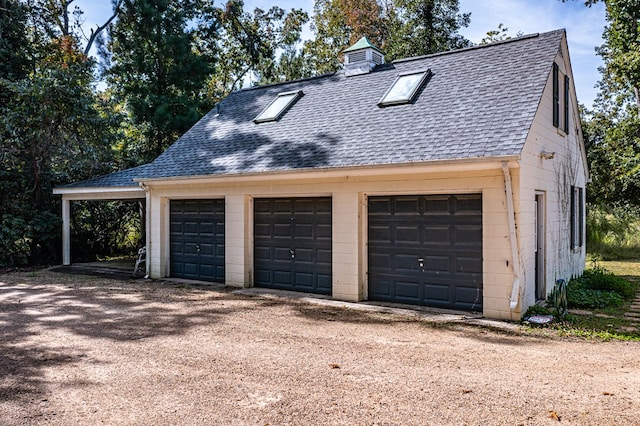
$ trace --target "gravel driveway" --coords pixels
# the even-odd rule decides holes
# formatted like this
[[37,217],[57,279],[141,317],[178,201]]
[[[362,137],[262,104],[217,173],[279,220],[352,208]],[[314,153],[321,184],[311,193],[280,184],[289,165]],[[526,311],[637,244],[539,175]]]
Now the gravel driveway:
[[41,271],[0,275],[0,425],[40,424],[195,425],[331,425],[335,424],[376,425],[541,425],[550,424],[601,425],[640,425],[640,344],[636,342],[596,342],[528,334],[524,329],[496,330],[470,325],[465,321],[433,322],[423,317],[348,308],[339,303],[330,306],[292,299],[239,294],[224,290],[145,281],[122,281]]

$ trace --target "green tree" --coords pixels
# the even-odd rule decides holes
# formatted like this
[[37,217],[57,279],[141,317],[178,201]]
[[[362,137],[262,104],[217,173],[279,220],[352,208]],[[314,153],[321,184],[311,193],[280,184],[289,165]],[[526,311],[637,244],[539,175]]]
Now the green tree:
[[63,36],[51,41],[43,50],[43,56],[30,76],[15,82],[4,82],[4,88],[9,94],[7,103],[0,110],[0,125],[3,137],[0,143],[2,166],[0,184],[0,245],[0,264],[13,264],[51,261],[55,259],[58,250],[57,237],[59,233],[58,201],[51,194],[52,187],[67,176],[85,175],[80,169],[87,166],[100,170],[109,144],[103,144],[105,124],[97,108],[94,94],[89,83],[92,79],[92,63],[78,48],[72,36]]
[[459,13],[459,0],[399,0],[384,2],[380,0],[315,0],[312,29],[315,33],[315,38],[305,43],[305,53],[314,74],[337,71],[340,67],[342,59],[340,54],[345,48],[354,43],[362,36],[366,36],[385,52],[387,60],[422,55],[469,46],[472,44],[458,33],[459,29],[468,26],[470,19],[470,13]]
[[212,58],[213,69],[207,83],[210,98],[216,102],[223,98],[232,91],[241,87],[249,80],[255,84],[264,84],[298,78],[304,75],[304,63],[301,59],[297,46],[300,41],[302,27],[308,20],[308,15],[302,9],[293,9],[287,13],[284,9],[274,6],[267,10],[256,8],[251,12],[245,11],[243,0],[230,0],[222,8],[211,5],[206,9],[204,18],[198,27],[198,48],[200,53],[206,57]]
[[387,56],[391,59],[423,55],[471,46],[471,42],[458,33],[460,29],[468,26],[470,22],[470,13],[459,13],[459,0],[396,0],[396,13],[391,25],[390,38],[386,50]]
[[[508,40],[512,38],[509,34],[509,29],[500,22],[496,30],[491,30],[487,32],[485,37],[481,40],[479,44],[482,45],[497,42]],[[521,32],[516,33],[516,37],[520,37],[525,34]]]
[[183,133],[191,127],[211,106],[202,95],[206,80],[210,73],[211,64],[206,58],[195,51],[195,30],[189,27],[189,22],[197,18],[199,11],[197,2],[193,0],[123,0],[118,19],[110,28],[107,46],[109,53],[104,59],[110,66],[107,72],[107,79],[115,96],[125,104],[132,123],[139,128],[144,138],[141,145],[134,150],[137,163],[149,162],[160,154]]
[[[605,1],[607,23],[603,34],[604,44],[596,49],[599,55],[603,58],[604,65],[600,70],[602,75],[599,94],[592,111],[583,110],[583,126],[592,181],[589,188],[589,199],[591,203],[610,206],[619,205],[640,206],[640,0]],[[591,6],[599,0],[587,0],[584,5]]]
[[13,81],[25,78],[31,67],[31,54],[29,45],[25,41],[27,34],[27,28],[28,10],[23,4],[16,0],[0,0],[0,63],[3,65],[0,68],[0,79],[5,79]]
[[320,74],[337,71],[340,67],[342,62],[341,52],[363,36],[367,36],[374,44],[381,48],[386,48],[389,21],[386,14],[390,9],[384,8],[375,0],[316,0],[314,6],[314,14],[311,27],[315,34],[315,38],[304,43],[304,56],[309,65],[309,74]]

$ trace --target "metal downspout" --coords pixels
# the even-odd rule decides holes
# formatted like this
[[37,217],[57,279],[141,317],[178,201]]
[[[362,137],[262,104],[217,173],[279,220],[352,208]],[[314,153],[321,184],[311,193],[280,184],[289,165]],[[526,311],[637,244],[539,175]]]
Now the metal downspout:
[[151,199],[150,190],[147,185],[144,184],[144,182],[139,182],[139,186],[145,191],[145,247],[146,251],[145,260],[145,278],[149,279],[150,275],[150,271],[151,245],[150,239],[151,231],[150,233],[151,215]]
[[520,266],[516,232],[512,185],[510,173],[507,162],[503,161],[502,166],[504,177],[507,202],[507,209],[509,233],[509,237],[511,246],[512,258],[512,264],[514,277],[510,300],[510,309],[513,310],[517,307],[518,303],[520,288]]

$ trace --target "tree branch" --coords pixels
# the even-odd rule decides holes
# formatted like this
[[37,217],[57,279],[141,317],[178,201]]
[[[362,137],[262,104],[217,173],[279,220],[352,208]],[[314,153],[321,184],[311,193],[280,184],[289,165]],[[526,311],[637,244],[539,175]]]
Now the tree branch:
[[89,38],[86,46],[84,50],[84,55],[88,56],[93,43],[99,34],[116,18],[120,10],[123,0],[118,0],[114,8],[114,11],[112,15],[103,25],[99,26],[95,29],[91,29],[91,34]]

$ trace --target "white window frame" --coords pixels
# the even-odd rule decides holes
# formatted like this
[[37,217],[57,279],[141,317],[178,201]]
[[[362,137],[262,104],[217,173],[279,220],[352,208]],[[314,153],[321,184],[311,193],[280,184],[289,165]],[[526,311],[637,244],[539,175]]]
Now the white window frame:
[[[255,124],[273,121],[277,121],[303,94],[302,90],[295,91],[279,93],[253,120]],[[271,110],[273,105],[281,101],[281,99],[286,97],[290,98],[277,109],[272,111]]]
[[[407,72],[398,75],[398,76],[390,87],[385,93],[378,103],[380,107],[411,103],[413,102],[417,94],[423,86],[428,78],[431,74],[431,69],[422,70]],[[396,88],[403,78],[417,75],[421,75],[419,79],[414,84],[407,96],[388,99],[393,93]]]

